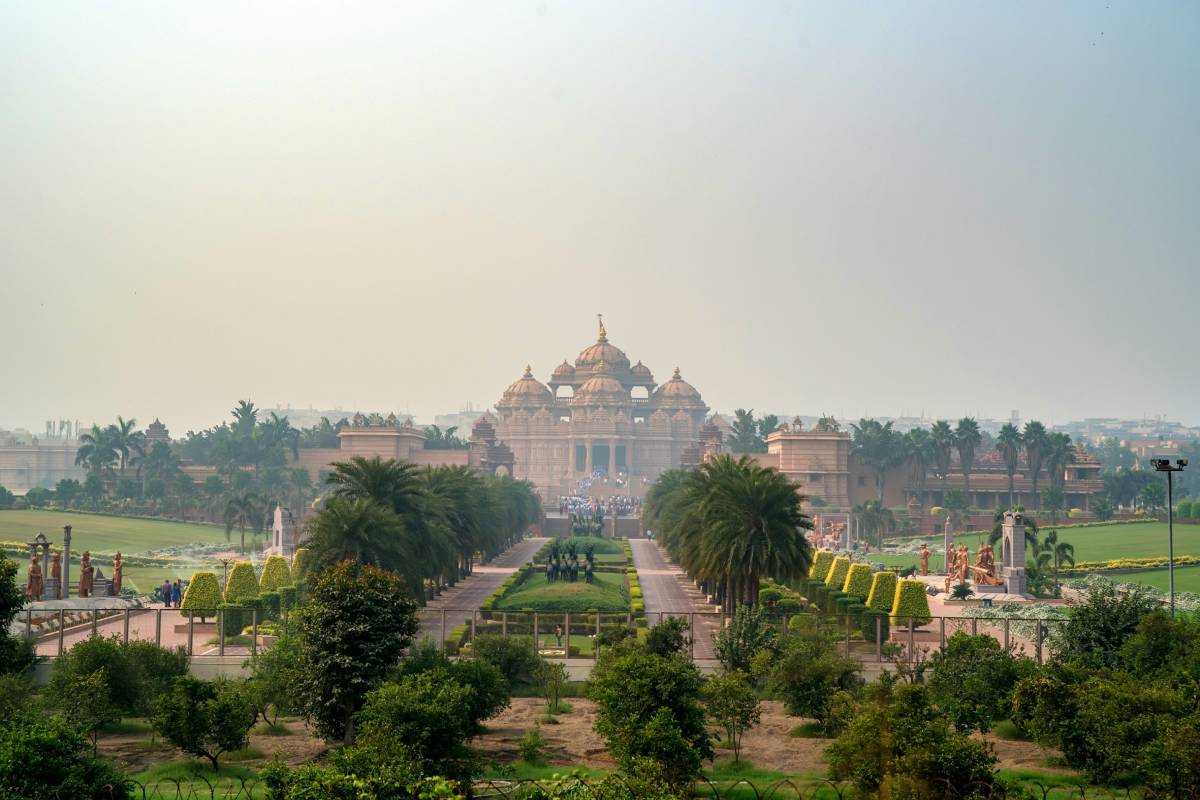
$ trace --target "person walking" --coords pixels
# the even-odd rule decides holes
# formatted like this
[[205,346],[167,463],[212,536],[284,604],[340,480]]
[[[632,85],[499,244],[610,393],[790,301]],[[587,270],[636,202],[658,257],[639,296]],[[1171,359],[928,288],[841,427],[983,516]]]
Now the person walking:
[[557,647],[562,648],[562,639],[563,631],[561,626],[556,626],[555,631],[556,643]]
[[181,584],[180,580],[176,580],[172,588],[172,602],[174,607],[178,608],[181,606],[182,592]]
[[164,607],[170,607],[172,599],[172,587],[169,578],[165,578],[161,589],[164,605]]

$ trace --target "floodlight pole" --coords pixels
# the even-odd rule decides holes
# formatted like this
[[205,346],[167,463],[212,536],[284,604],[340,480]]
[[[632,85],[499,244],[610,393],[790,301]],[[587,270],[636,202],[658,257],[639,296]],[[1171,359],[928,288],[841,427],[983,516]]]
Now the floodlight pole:
[[1173,546],[1173,473],[1182,471],[1187,465],[1187,460],[1177,459],[1174,465],[1167,459],[1152,459],[1152,463],[1156,471],[1167,473],[1168,517],[1168,564],[1169,586],[1169,608],[1172,619],[1175,615],[1175,592]]

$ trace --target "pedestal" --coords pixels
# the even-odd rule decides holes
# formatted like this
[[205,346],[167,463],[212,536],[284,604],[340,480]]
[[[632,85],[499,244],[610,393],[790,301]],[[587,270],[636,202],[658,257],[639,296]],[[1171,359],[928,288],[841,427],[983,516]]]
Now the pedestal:
[[51,577],[44,579],[44,588],[41,600],[56,600],[60,598],[61,579]]

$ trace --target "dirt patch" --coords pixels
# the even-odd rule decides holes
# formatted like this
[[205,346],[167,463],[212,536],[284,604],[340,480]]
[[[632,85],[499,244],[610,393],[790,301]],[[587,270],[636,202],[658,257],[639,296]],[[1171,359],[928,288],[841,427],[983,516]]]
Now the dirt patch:
[[[129,772],[136,773],[162,762],[192,758],[168,743],[159,735],[152,738],[150,734],[122,734],[101,737],[99,741],[99,754],[125,767]],[[238,763],[254,767],[260,766],[277,756],[293,766],[323,757],[328,751],[328,745],[310,733],[302,720],[295,720],[284,723],[292,735],[280,736],[250,734],[249,748],[263,753],[263,758]]]
[[1062,757],[1058,750],[1043,747],[1035,742],[1001,739],[988,735],[983,738],[991,743],[999,760],[999,767],[1003,769],[1031,769],[1060,774],[1074,774],[1072,770],[1047,765],[1048,760]]

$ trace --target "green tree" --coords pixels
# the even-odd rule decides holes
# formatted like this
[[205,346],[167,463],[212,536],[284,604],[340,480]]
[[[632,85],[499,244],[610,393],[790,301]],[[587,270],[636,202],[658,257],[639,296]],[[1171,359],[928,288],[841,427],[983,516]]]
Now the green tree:
[[728,625],[721,629],[714,637],[715,654],[727,672],[750,672],[752,659],[763,650],[773,654],[778,651],[777,633],[767,618],[767,611],[761,606],[740,606],[735,611]]
[[127,800],[132,797],[132,786],[122,770],[109,762],[90,755],[83,735],[78,727],[61,718],[28,713],[23,713],[0,719],[0,798],[53,798],[57,800]]
[[554,714],[559,710],[561,695],[568,679],[568,674],[564,663],[557,661],[551,661],[543,659],[536,670],[536,679],[542,691],[547,704],[547,714]]
[[0,674],[22,673],[35,662],[32,642],[10,633],[10,625],[25,604],[25,597],[17,582],[18,563],[0,553]]
[[211,682],[202,681],[187,675],[177,678],[171,691],[158,698],[151,721],[154,729],[170,742],[187,753],[208,759],[215,771],[219,768],[219,757],[224,753],[246,747],[249,732],[257,719],[258,711],[252,692],[246,683],[221,679]]
[[862,531],[866,536],[878,535],[877,545],[882,549],[885,535],[896,523],[895,516],[891,510],[884,507],[879,500],[866,500],[861,504],[854,507],[853,511],[858,516]]
[[1116,511],[1116,507],[1112,500],[1106,495],[1101,495],[1093,500],[1091,504],[1091,511],[1101,520],[1108,520],[1112,518]]
[[953,449],[955,445],[954,431],[946,420],[937,420],[931,428],[930,437],[936,473],[940,477],[944,479],[949,475]]
[[263,511],[260,498],[255,494],[247,491],[230,498],[227,502],[224,513],[224,521],[227,540],[231,531],[235,526],[239,530],[241,541],[240,548],[242,552],[246,552],[245,531],[249,526],[255,534],[262,528],[263,520]]
[[704,687],[704,699],[706,712],[711,720],[724,732],[726,741],[733,751],[735,763],[740,761],[741,746],[744,733],[758,724],[761,719],[761,710],[757,695],[749,682],[749,676],[744,671],[731,671],[709,678]]
[[119,460],[110,430],[101,428],[97,425],[93,424],[90,430],[79,435],[80,446],[77,451],[74,464],[85,466],[90,475],[100,477],[111,469],[112,465]]
[[425,441],[424,445],[425,449],[442,450],[460,450],[469,448],[469,442],[460,437],[456,436],[457,427],[453,426],[443,429],[436,425],[424,427]]
[[68,508],[74,505],[83,493],[83,488],[79,481],[72,479],[64,478],[57,483],[54,492],[56,501],[64,508]]
[[97,755],[99,734],[102,727],[121,719],[120,711],[112,701],[106,671],[103,667],[89,674],[75,674],[64,684],[60,684],[62,691],[52,696],[53,701],[66,717],[86,733],[92,745],[93,756]]
[[839,692],[854,690],[861,684],[861,664],[857,659],[841,656],[836,651],[835,635],[813,626],[791,632],[781,639],[779,656],[774,663],[768,677],[768,689],[782,701],[788,714],[813,718],[827,730],[832,720],[833,698]]
[[863,418],[856,424],[852,424],[852,451],[860,460],[874,471],[878,503],[883,504],[886,475],[888,470],[902,463],[907,458],[904,437],[892,428],[893,422],[882,424],[877,420]]
[[974,463],[976,451],[982,441],[982,436],[978,424],[973,418],[965,417],[959,420],[954,432],[954,444],[960,459],[960,469],[964,477],[964,489],[969,503],[971,499],[970,476]]
[[623,769],[634,772],[645,759],[657,762],[666,780],[679,790],[688,785],[698,772],[702,761],[713,757],[711,741],[705,726],[705,715],[700,700],[704,680],[691,660],[681,652],[662,656],[628,640],[602,651],[588,684],[587,694],[597,705],[595,728],[607,744],[609,752]]
[[923,428],[913,428],[904,435],[904,447],[906,456],[913,467],[916,489],[920,505],[924,507],[926,500],[926,486],[929,470],[935,459],[934,444],[931,432]]
[[1057,530],[1052,529],[1046,532],[1043,539],[1043,544],[1050,556],[1053,566],[1053,578],[1056,597],[1059,591],[1058,571],[1063,564],[1075,565],[1073,545],[1065,541],[1059,541]]
[[1138,493],[1138,499],[1143,507],[1147,509],[1153,514],[1164,508],[1166,504],[1166,492],[1163,483],[1158,481],[1148,482]]
[[1069,435],[1065,433],[1057,432],[1049,435],[1047,439],[1045,463],[1050,482],[1052,488],[1062,492],[1065,482],[1067,466],[1077,460],[1074,446]]
[[1050,647],[1058,660],[1091,669],[1113,668],[1119,664],[1119,650],[1134,633],[1143,619],[1158,608],[1158,601],[1145,587],[1137,586],[1122,592],[1109,585],[1100,585],[1090,589],[1082,602],[1074,603],[1066,623],[1061,626]]
[[1006,423],[1002,427],[996,441],[996,449],[1004,462],[1009,484],[1008,495],[1008,508],[1015,508],[1014,483],[1014,478],[1019,465],[1022,442],[1021,434],[1013,423]]
[[1049,445],[1047,432],[1042,422],[1031,420],[1025,424],[1022,435],[1028,469],[1028,476],[1032,483],[1032,489],[1035,502],[1040,500],[1038,485],[1046,451]]
[[404,548],[404,531],[402,523],[396,515],[373,500],[362,498],[335,497],[330,499],[312,522],[305,546],[309,551],[314,571],[346,561],[398,571],[403,568],[405,560],[415,555]]
[[1004,649],[996,638],[987,634],[973,636],[963,633],[955,633],[946,642],[943,648],[935,652],[929,662],[930,676],[928,680],[929,694],[958,730],[965,733],[976,731],[986,733],[994,721],[1010,717],[1012,693],[1018,681],[1030,674],[1036,667],[1031,660],[1014,656],[1014,648]]
[[1106,437],[1101,440],[1094,450],[1096,456],[1106,470],[1131,469],[1136,465],[1137,461],[1135,454],[1121,443],[1120,439],[1113,437]]
[[393,667],[417,630],[416,607],[399,576],[370,566],[360,567],[352,562],[345,562],[320,572],[312,581],[306,605],[296,613],[300,635],[300,677],[297,683],[297,695],[309,720],[314,723],[318,733],[326,739],[341,739],[346,745],[354,742],[354,718],[368,693],[381,684],[388,670]]
[[300,710],[294,691],[300,679],[300,648],[296,636],[281,636],[270,648],[260,649],[246,664],[250,669],[249,683],[253,690],[259,715],[270,725],[276,725],[279,716],[293,713]]
[[734,418],[730,424],[731,434],[727,444],[731,452],[738,453],[745,453],[766,452],[765,440],[760,434],[760,427],[753,415],[753,409],[747,409],[739,408],[734,411]]

